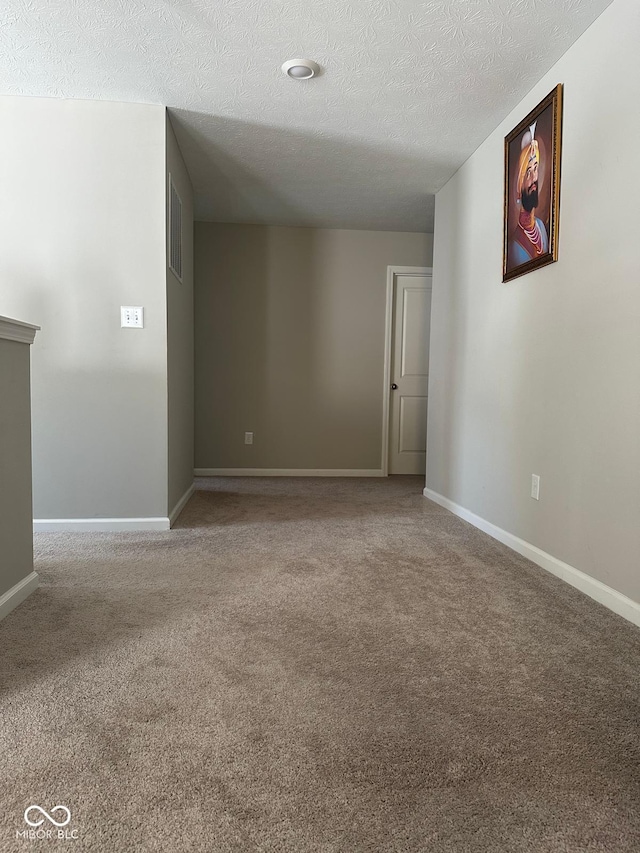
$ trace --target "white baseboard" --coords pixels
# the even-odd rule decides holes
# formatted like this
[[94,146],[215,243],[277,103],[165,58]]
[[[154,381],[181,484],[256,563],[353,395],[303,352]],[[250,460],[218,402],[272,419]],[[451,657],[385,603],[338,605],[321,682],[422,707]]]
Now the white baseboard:
[[0,597],[0,620],[4,618],[32,593],[37,587],[39,583],[39,577],[37,573],[33,571]]
[[576,588],[593,599],[634,624],[640,627],[640,604],[583,572],[543,551],[535,546],[500,528],[436,492],[425,487],[423,495],[517,552],[542,568]]
[[193,471],[195,476],[204,477],[215,477],[220,476],[239,477],[243,476],[260,477],[380,477],[384,476],[382,469],[278,469],[256,468],[197,468]]
[[195,491],[195,485],[193,482],[191,485],[175,505],[169,516],[170,527],[172,527],[180,514]]
[[34,519],[33,525],[34,533],[55,532],[136,532],[165,531],[170,529],[170,521],[168,517],[152,517],[148,518],[96,518],[74,519]]

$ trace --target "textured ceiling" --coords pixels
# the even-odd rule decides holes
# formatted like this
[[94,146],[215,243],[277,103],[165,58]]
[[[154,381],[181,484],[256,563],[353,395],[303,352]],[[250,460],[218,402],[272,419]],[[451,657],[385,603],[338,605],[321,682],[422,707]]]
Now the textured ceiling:
[[[7,94],[145,102],[167,104],[195,187],[197,219],[416,231],[433,230],[433,194],[612,0],[325,0],[314,4],[304,0],[3,0],[0,5],[0,93]],[[321,64],[323,75],[310,81],[293,81],[281,75],[280,64],[292,57],[308,57]]]

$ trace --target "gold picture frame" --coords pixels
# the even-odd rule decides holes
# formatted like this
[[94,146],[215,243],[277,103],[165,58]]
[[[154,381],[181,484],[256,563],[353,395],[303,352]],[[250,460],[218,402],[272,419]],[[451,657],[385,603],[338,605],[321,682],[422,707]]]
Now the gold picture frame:
[[562,133],[563,84],[558,84],[505,138],[504,189],[503,283],[558,260],[558,246]]

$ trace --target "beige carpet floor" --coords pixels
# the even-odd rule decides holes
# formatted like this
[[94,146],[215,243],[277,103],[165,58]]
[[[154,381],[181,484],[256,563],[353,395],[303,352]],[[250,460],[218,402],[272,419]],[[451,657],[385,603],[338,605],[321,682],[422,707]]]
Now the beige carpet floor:
[[[419,478],[381,480],[204,479],[173,532],[153,534],[54,534],[35,537],[40,589],[0,624],[1,715],[0,740],[0,850],[151,851],[266,851],[353,853],[360,851],[424,851],[430,853],[640,851],[640,631],[422,497]],[[67,805],[77,840],[31,842],[15,835],[25,829],[24,809]]]

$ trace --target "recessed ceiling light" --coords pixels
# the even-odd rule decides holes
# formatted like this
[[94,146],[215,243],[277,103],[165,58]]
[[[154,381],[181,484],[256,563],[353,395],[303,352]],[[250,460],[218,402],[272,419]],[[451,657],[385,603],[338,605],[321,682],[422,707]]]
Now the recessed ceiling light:
[[317,63],[306,59],[294,59],[285,62],[282,66],[283,73],[289,77],[300,80],[309,79],[319,74],[320,68]]

